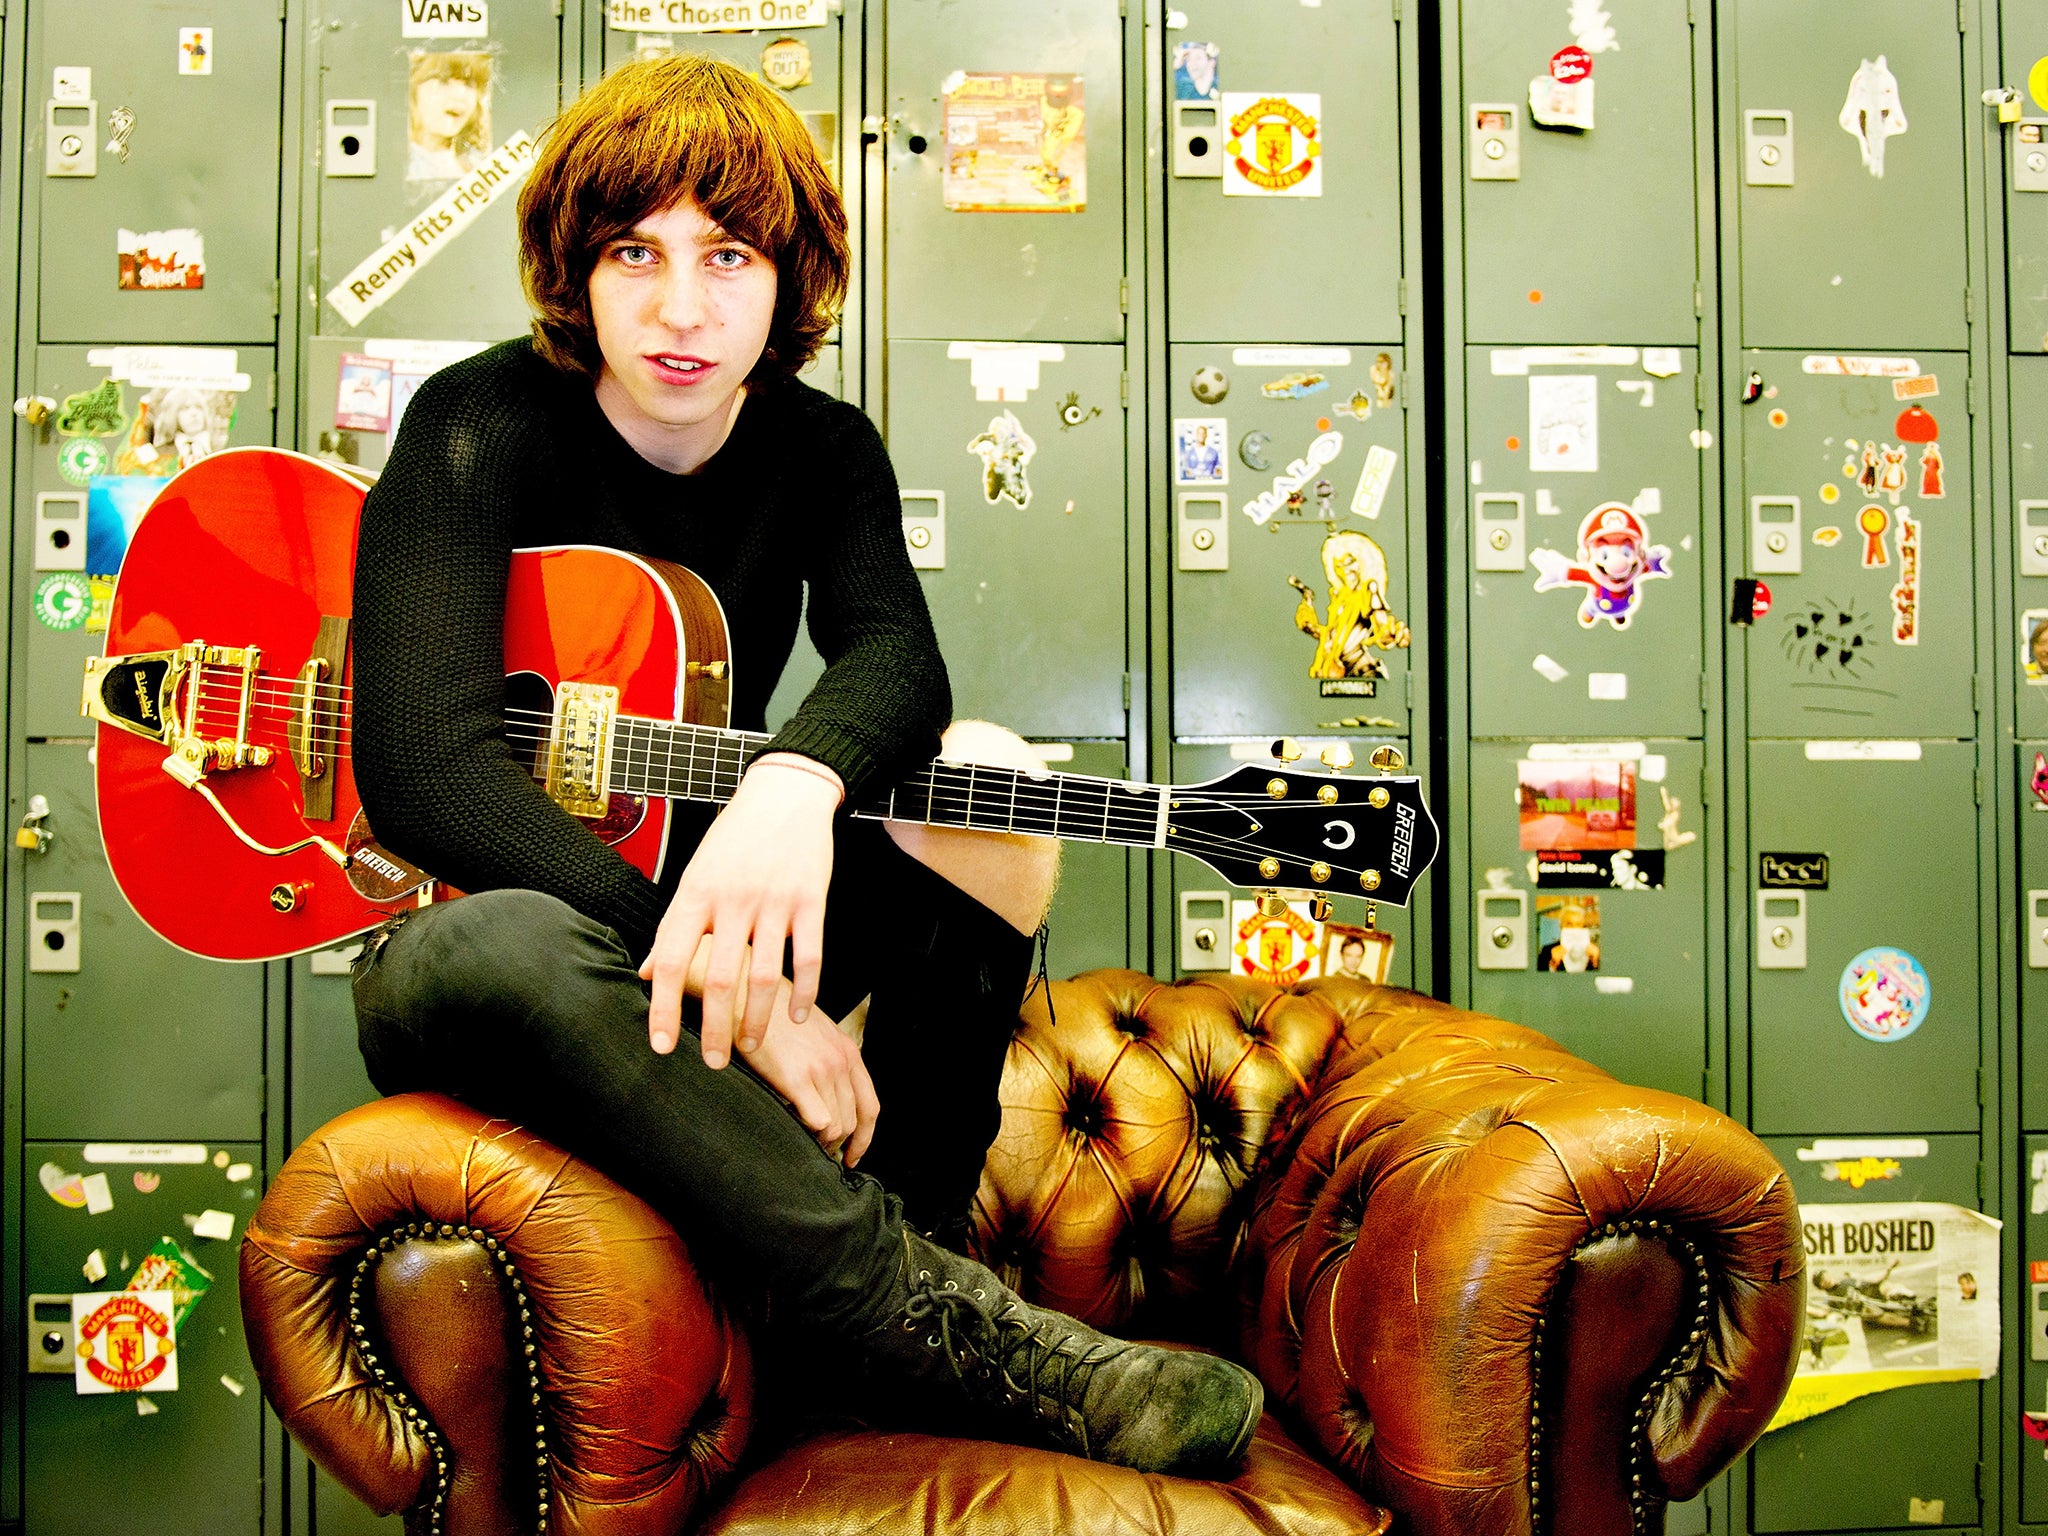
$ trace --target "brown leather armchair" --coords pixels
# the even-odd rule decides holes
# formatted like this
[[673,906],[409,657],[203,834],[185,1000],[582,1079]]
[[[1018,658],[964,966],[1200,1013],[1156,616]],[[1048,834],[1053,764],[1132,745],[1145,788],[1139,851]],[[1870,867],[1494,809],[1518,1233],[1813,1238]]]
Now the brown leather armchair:
[[1227,979],[1168,984],[1112,970],[1057,984],[1027,1004],[1004,1075],[1002,1132],[986,1164],[977,1222],[981,1256],[1031,1296],[1115,1331],[1229,1348],[1263,1377],[1270,1410],[1242,1473],[1229,1483],[1181,1482],[1040,1451],[843,1425],[789,1444],[754,1444],[753,1372],[746,1336],[695,1275],[682,1240],[650,1209],[568,1154],[442,1097],[405,1095],[341,1115],[292,1154],[248,1227],[240,1265],[245,1320],[264,1390],[299,1443],[340,1483],[379,1511],[407,1510],[414,1531],[579,1533],[1140,1530],[1615,1535],[1660,1530],[1665,1502],[1694,1495],[1758,1436],[1790,1382],[1800,1333],[1803,1255],[1795,1202],[1780,1167],[1747,1131],[1700,1103],[1620,1084],[1534,1032],[1402,991],[1328,980],[1287,992]]

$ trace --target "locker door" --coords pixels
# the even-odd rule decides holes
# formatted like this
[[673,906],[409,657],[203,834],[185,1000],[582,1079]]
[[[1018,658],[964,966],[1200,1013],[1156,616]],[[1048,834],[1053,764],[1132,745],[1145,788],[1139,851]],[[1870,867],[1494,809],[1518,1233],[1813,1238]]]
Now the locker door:
[[[1626,745],[1547,747],[1524,741],[1474,741],[1471,760],[1475,972],[1472,979],[1472,1007],[1535,1028],[1623,1081],[1698,1098],[1706,1061],[1706,843],[1700,839],[1702,754],[1698,741],[1656,740]],[[1636,771],[1632,864],[1648,889],[1589,886],[1590,875],[1578,874],[1570,887],[1539,871],[1539,850],[1522,847],[1518,765],[1545,751],[1584,754],[1543,760],[1539,770],[1563,770],[1613,751],[1628,756]],[[1523,930],[1519,947],[1495,943],[1497,892],[1514,892]],[[1583,968],[1565,940],[1565,929],[1584,926],[1592,932]],[[1613,853],[1601,852],[1594,865],[1611,873]]]
[[[1985,1516],[1977,1496],[1981,1388],[1977,1382],[1923,1384],[1877,1393],[1768,1433],[1752,1451],[1752,1530],[1758,1533],[1854,1531],[1976,1526]],[[1980,1146],[1975,1136],[1932,1136],[1927,1157],[1902,1159],[1898,1178],[1867,1183],[1860,1189],[1821,1177],[1825,1163],[1799,1160],[1805,1137],[1765,1138],[1785,1168],[1802,1203],[1840,1204],[1936,1201],[1977,1208],[1976,1162]],[[1941,1512],[1930,1521],[1930,1506],[1939,1502]]]
[[[1550,348],[1474,348],[1468,354],[1468,420],[1473,482],[1466,490],[1470,536],[1461,558],[1469,571],[1472,729],[1476,735],[1611,734],[1690,736],[1701,730],[1701,454],[1693,445],[1697,353],[1689,348],[1575,347],[1553,362]],[[1604,566],[1621,576],[1618,586],[1591,585]],[[1574,451],[1595,464],[1591,472],[1568,469]],[[1561,419],[1576,435],[1559,438]]]
[[[2021,1284],[2005,1309],[2005,1325],[2023,1340],[2019,1352],[2022,1368],[2021,1403],[2032,1406],[2048,1397],[2048,1266],[2048,1222],[2048,1213],[2033,1212],[2030,1204],[2022,1225]],[[2048,1460],[2023,1448],[2017,1459],[2020,1488],[2020,1519],[2030,1523],[2048,1520]],[[2033,1134],[2019,1138],[2025,1189],[2040,1183],[2036,1172],[2048,1157],[2048,1136]],[[2026,1125],[2040,1124],[2038,1109],[2027,1112]]]
[[1174,732],[1179,736],[1255,735],[1364,729],[1405,736],[1409,721],[1410,612],[1408,523],[1402,455],[1408,416],[1399,391],[1405,356],[1399,348],[1174,346],[1169,353],[1170,438],[1160,470],[1174,509]]
[[[192,1162],[100,1162],[78,1141],[31,1141],[23,1147],[23,1274],[30,1296],[119,1290],[161,1236],[172,1236],[213,1278],[176,1333],[179,1386],[170,1392],[78,1394],[72,1372],[28,1375],[22,1429],[25,1529],[49,1536],[96,1536],[115,1529],[142,1530],[163,1521],[168,1494],[207,1531],[253,1536],[262,1528],[262,1402],[244,1342],[236,1277],[236,1245],[262,1191],[261,1146],[252,1142],[147,1149],[198,1157]],[[40,1174],[46,1164],[55,1174],[105,1174],[113,1207],[97,1215],[46,1194]],[[69,1308],[58,1306],[46,1318],[38,1307],[30,1354],[53,1360],[68,1352]],[[234,1241],[197,1239],[180,1218],[208,1210],[224,1211],[234,1220]],[[102,1256],[106,1278],[88,1282],[81,1268],[94,1251]],[[132,1110],[118,1127],[124,1134],[143,1128]],[[145,1069],[124,1076],[160,1092]],[[230,1180],[235,1165],[254,1165],[249,1178]],[[45,1336],[55,1333],[59,1351],[44,1352]]]
[[2037,62],[2048,55],[2048,18],[2036,7],[2013,4],[2003,7],[2003,81],[2022,93],[2022,120],[2001,130],[2002,158],[1997,170],[2005,188],[2007,286],[2010,308],[2010,349],[2015,353],[2048,351],[2048,73]]
[[903,0],[887,7],[887,332],[893,337],[1116,341],[1124,334],[1119,288],[1124,270],[1122,19],[1114,0],[1067,0],[1026,8],[983,0]]
[[338,1115],[380,1097],[368,1078],[359,1052],[348,964],[361,946],[354,942],[336,948],[294,958],[288,962],[292,1040],[289,1145],[293,1147]]
[[[1159,152],[1166,161],[1168,330],[1175,341],[1362,341],[1401,334],[1401,74],[1396,6],[1248,7],[1217,0],[1195,0],[1182,26],[1164,31],[1165,119]],[[1223,167],[1233,140],[1254,161],[1262,117],[1270,137],[1286,121],[1259,103],[1311,96],[1318,152],[1317,195],[1237,195]],[[1289,136],[1297,154],[1306,137],[1296,124]],[[1192,49],[1204,55],[1176,70]],[[1255,114],[1239,128],[1232,119]]]
[[2024,1127],[2048,1126],[2048,740],[2017,743],[2016,824],[2018,855],[2017,889],[2007,898],[2016,903],[2018,953],[2021,1121]]
[[[34,391],[59,401],[55,426],[46,443],[30,433],[19,436],[27,512],[38,524],[29,583],[35,621],[28,629],[23,677],[25,734],[34,737],[82,737],[91,730],[79,713],[84,660],[104,651],[105,604],[110,600],[128,521],[138,517],[180,462],[180,437],[190,453],[202,437],[207,447],[269,444],[274,441],[272,349],[208,349],[170,358],[175,367],[193,366],[195,355],[208,367],[246,376],[247,388],[236,392],[140,385],[112,375],[131,373],[130,350],[47,345],[37,349]],[[179,417],[200,428],[197,434],[183,432]],[[92,411],[71,403],[95,396]]]
[[956,718],[988,718],[1023,735],[1053,739],[1120,738],[1125,734],[1125,543],[1123,416],[1119,403],[1120,349],[1108,346],[1053,346],[1033,360],[1038,382],[1002,400],[991,385],[976,386],[977,350],[960,344],[896,341],[889,348],[888,444],[903,494],[907,533],[912,544],[952,680]]
[[[1554,9],[1517,0],[1465,0],[1460,37],[1465,130],[1449,149],[1464,165],[1464,275],[1467,336],[1473,340],[1570,342],[1589,338],[1689,342],[1695,338],[1696,253],[1693,28],[1684,9],[1656,0],[1611,0],[1599,9],[1607,22],[1583,35],[1591,65],[1596,112],[1592,131],[1542,127],[1527,116],[1533,80],[1549,81],[1551,59],[1570,38]],[[1518,112],[1519,176],[1511,180],[1479,174],[1487,157],[1472,158],[1473,114],[1487,104],[1511,104]]]
[[[1046,959],[1048,975],[1061,980],[1089,969],[1130,966],[1128,915],[1130,903],[1129,856],[1121,847],[1070,841],[1062,850],[1059,884],[1048,920]],[[1054,770],[1111,779],[1128,779],[1126,750],[1123,741],[1083,741],[1039,743]]]
[[[1232,888],[1212,869],[1185,854],[1172,855],[1174,953],[1156,958],[1155,968],[1161,975],[1254,974],[1263,953],[1257,933],[1261,925],[1246,890]],[[1269,740],[1263,738],[1198,744],[1177,743],[1172,751],[1175,784],[1197,784],[1229,773],[1246,763],[1268,762]],[[1393,936],[1395,947],[1386,984],[1405,987],[1414,986],[1413,915],[1416,909],[1382,904],[1377,908],[1377,927]],[[1338,953],[1344,936],[1312,922],[1300,893],[1290,893],[1291,948],[1285,958],[1298,965],[1312,950],[1320,963],[1325,952]],[[1349,749],[1357,763],[1365,764],[1374,748],[1390,743],[1388,736],[1321,735],[1298,738],[1311,765],[1325,748],[1340,744]],[[1356,928],[1365,923],[1364,901],[1337,894],[1330,923]]]
[[[478,182],[494,151],[518,134],[538,135],[561,106],[561,15],[544,5],[501,5],[491,10],[488,37],[409,38],[403,35],[403,7],[370,0],[343,0],[312,30],[311,64],[321,159],[307,189],[317,203],[319,332],[321,336],[458,338],[493,342],[525,332],[529,316],[518,277],[514,190],[507,190],[465,229],[442,237],[420,225],[421,215],[447,192]],[[401,257],[391,271],[404,281],[368,292],[371,311],[352,324],[327,296],[372,253],[411,227],[413,263]],[[373,163],[335,153],[350,128],[373,148]],[[374,127],[364,123],[362,102],[374,109]]]
[[[1737,206],[1741,235],[1742,341],[1748,346],[1966,348],[1968,267],[1964,122],[1982,110],[1966,92],[1958,9],[1944,0],[1865,0],[1850,17],[1826,0],[1735,0],[1734,150],[1743,175]],[[1861,133],[1841,126],[1845,118],[1869,127]]]
[[[1974,736],[1978,725],[1967,679],[1974,673],[1973,565],[1967,359],[1951,353],[1854,357],[1751,351],[1744,364],[1764,381],[1761,397],[1740,408],[1748,572],[1763,579],[1771,593],[1770,612],[1746,631],[1753,736]],[[1857,376],[1834,370],[1868,366],[1912,376]]]
[[[39,250],[39,335],[47,342],[272,342],[276,334],[283,19],[272,0],[135,0],[114,13],[96,7],[48,6],[30,12],[31,112],[28,173],[39,193]],[[125,277],[118,252],[125,242],[132,251]],[[66,139],[76,139],[81,155],[65,158]],[[155,239],[124,242],[122,231]]]
[[[174,949],[146,929],[117,891],[102,852],[86,746],[50,743],[27,747],[27,790],[48,798],[52,842],[28,867],[27,949],[21,983],[25,997],[23,1112],[29,1137],[258,1139],[263,1104],[264,974],[261,967],[207,961]],[[76,970],[42,969],[57,964],[76,965]]]
[[[1750,744],[1751,805],[1748,898],[1755,913],[1750,964],[1753,1126],[1760,1132],[1864,1134],[1974,1129],[1978,1121],[1979,1005],[1975,743],[1950,741],[1850,743],[1758,741]],[[1765,854],[1825,854],[1825,887],[1765,880]]]

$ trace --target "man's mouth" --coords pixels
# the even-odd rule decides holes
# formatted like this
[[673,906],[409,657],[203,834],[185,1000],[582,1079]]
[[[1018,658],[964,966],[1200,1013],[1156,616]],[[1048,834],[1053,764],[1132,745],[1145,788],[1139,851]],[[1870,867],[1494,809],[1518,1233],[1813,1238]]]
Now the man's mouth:
[[693,357],[673,355],[652,355],[651,360],[664,373],[680,378],[690,378],[709,370],[713,365],[705,360]]

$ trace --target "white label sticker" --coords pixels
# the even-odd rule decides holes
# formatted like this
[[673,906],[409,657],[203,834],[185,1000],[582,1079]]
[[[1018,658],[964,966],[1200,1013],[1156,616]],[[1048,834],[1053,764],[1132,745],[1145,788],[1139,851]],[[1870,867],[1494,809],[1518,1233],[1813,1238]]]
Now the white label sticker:
[[1367,519],[1377,519],[1381,514],[1398,460],[1398,453],[1382,445],[1374,445],[1368,449],[1360,477],[1350,508],[1353,513]]
[[1065,360],[1065,349],[1061,344],[955,341],[948,343],[948,359],[970,361],[970,380],[978,402],[1027,401],[1031,392],[1040,386],[1040,364]]
[[85,1162],[91,1164],[203,1164],[207,1157],[205,1146],[197,1144],[137,1144],[91,1143],[84,1146],[82,1156]]
[[1682,355],[1680,349],[1672,347],[1645,347],[1642,356],[1642,365],[1645,372],[1657,378],[1668,378],[1676,375],[1682,369]]
[[1804,755],[1807,761],[1895,761],[1916,762],[1922,759],[1921,744],[1917,741],[1883,740],[1851,741],[1810,741],[1805,742]]
[[1495,376],[1524,376],[1528,374],[1529,368],[1523,349],[1496,348],[1491,350],[1490,359],[1491,372]]
[[1822,355],[1816,354],[1802,357],[1802,371],[1810,375],[1900,378],[1916,377],[1921,371],[1917,360],[1907,357]]
[[1818,1138],[1809,1146],[1796,1149],[1797,1160],[1804,1162],[1825,1162],[1870,1157],[1902,1159],[1927,1157],[1931,1148],[1926,1138],[1868,1138],[1840,1139]]
[[1569,671],[1546,654],[1539,653],[1532,661],[1532,668],[1549,681],[1556,683],[1569,675]]
[[1637,761],[1644,759],[1647,751],[1646,744],[1639,742],[1594,742],[1590,743],[1533,743],[1526,750],[1526,757],[1532,761]]
[[92,71],[89,66],[75,65],[54,66],[51,100],[61,103],[89,103],[92,99]]
[[485,0],[399,0],[401,15],[401,35],[405,38],[480,38],[488,35],[488,6]]
[[1590,700],[1607,701],[1622,701],[1627,699],[1627,674],[1615,672],[1594,672],[1588,674],[1588,696]]
[[1644,516],[1662,514],[1661,489],[1656,487],[1648,487],[1639,491],[1631,504],[1634,511],[1639,515]]
[[499,198],[515,190],[531,167],[535,144],[528,133],[513,134],[493,155],[424,210],[406,228],[369,255],[328,292],[328,301],[348,325],[358,325],[397,292],[423,264],[434,258]]
[[826,26],[830,20],[828,0],[607,0],[606,12],[608,25],[617,30],[696,33],[752,30],[768,27],[782,29]]
[[1668,775],[1668,759],[1662,754],[1646,754],[1641,758],[1638,769],[1638,776],[1641,781],[1655,784],[1662,783]]
[[1352,348],[1337,346],[1249,346],[1234,348],[1231,361],[1237,366],[1258,367],[1335,367],[1350,366],[1352,359]]
[[1633,977],[1602,975],[1597,977],[1595,983],[1597,993],[1604,995],[1627,995],[1633,992]]
[[195,1217],[189,1218],[194,1234],[200,1238],[226,1240],[233,1236],[234,1218],[229,1213],[209,1208]]
[[114,1209],[107,1175],[103,1171],[85,1175],[80,1182],[85,1198],[87,1211],[91,1214],[101,1214]]

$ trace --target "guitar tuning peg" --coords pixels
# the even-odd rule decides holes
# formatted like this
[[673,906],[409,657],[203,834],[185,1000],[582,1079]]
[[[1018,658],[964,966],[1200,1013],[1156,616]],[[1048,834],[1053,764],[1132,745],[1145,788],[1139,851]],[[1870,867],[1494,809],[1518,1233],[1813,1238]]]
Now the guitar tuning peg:
[[1272,889],[1259,892],[1256,899],[1258,911],[1264,917],[1277,917],[1285,914],[1288,906],[1287,899]]
[[1300,759],[1304,753],[1300,744],[1292,738],[1282,737],[1273,742],[1270,751],[1273,758],[1282,762],[1291,763]]
[[1355,760],[1354,754],[1347,743],[1337,742],[1325,747],[1319,755],[1323,764],[1334,772],[1340,772],[1352,766]]
[[1399,773],[1405,765],[1405,757],[1398,747],[1388,744],[1376,748],[1371,754],[1368,760],[1371,766],[1383,774]]
[[1318,895],[1312,898],[1309,905],[1309,914],[1313,921],[1320,923],[1329,920],[1333,910],[1333,904],[1327,896]]

